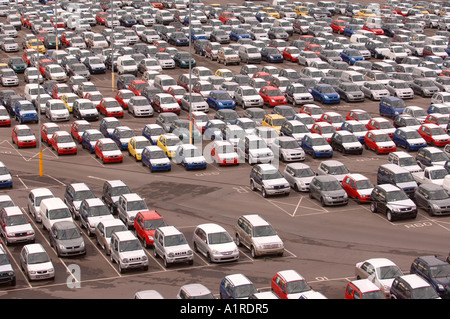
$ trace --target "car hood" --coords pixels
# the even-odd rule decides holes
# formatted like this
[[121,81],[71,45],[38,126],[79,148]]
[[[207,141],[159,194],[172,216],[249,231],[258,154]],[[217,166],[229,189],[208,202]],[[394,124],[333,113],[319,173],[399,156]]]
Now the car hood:
[[[322,189],[321,193],[322,195],[327,196],[333,197],[346,196],[346,192],[342,189],[342,190],[324,191]],[[332,175],[337,178],[338,178],[339,175]]]
[[22,142],[23,141],[25,141],[36,140],[35,136],[31,135],[29,136],[20,136],[19,135],[18,140]]
[[343,146],[346,147],[356,147],[354,148],[362,147],[361,143],[359,142],[351,142],[349,143],[343,143]]
[[263,183],[264,185],[271,186],[284,185],[288,185],[288,183],[285,178],[276,178],[278,179],[264,180]]
[[379,147],[384,147],[395,146],[395,143],[392,141],[388,141],[384,142],[380,142],[376,143]]
[[54,268],[53,265],[51,261],[48,262],[36,264],[28,264],[28,269],[31,271],[39,271],[48,270],[51,268],[55,269]]
[[167,254],[181,252],[185,252],[192,249],[190,247],[188,244],[183,244],[185,245],[179,245],[172,247],[165,247],[165,252],[166,250]]
[[13,269],[11,265],[10,264],[6,264],[4,265],[0,265],[0,273],[4,272],[8,272],[13,271]]
[[0,176],[0,181],[10,180],[12,178],[11,175],[12,174],[4,174]]
[[162,158],[158,159],[150,159],[150,162],[153,164],[169,164],[170,162],[171,161],[167,158]]
[[34,233],[32,226],[29,224],[25,224],[21,225],[11,226],[6,226],[5,229],[7,232],[16,233],[20,233],[24,232],[33,231]]
[[255,243],[255,244],[260,245],[272,244],[276,244],[283,245],[283,243],[279,236],[278,235],[274,235],[272,236],[254,237],[252,238]]
[[62,240],[60,239],[56,241],[61,244],[66,247],[70,247],[79,246],[84,242],[83,237],[79,237],[79,238],[70,239]]
[[128,251],[120,252],[120,258],[122,259],[126,258],[130,260],[131,259],[137,258],[141,258],[145,257],[145,254],[143,250],[136,250],[134,251]]
[[416,205],[415,204],[411,199],[404,199],[406,200],[401,200],[393,202],[388,202],[387,205],[389,208],[399,210],[397,209],[404,208],[408,208]]
[[60,143],[56,144],[59,146],[57,147],[64,148],[75,148],[76,146],[75,142],[69,142],[67,143]]
[[205,162],[205,157],[201,156],[197,156],[195,157],[186,157],[185,160],[187,163],[198,163]]
[[331,146],[329,145],[319,145],[317,146],[313,146],[314,151],[323,151],[332,150]]
[[122,154],[123,153],[119,150],[116,150],[112,151],[105,151],[103,152],[104,156],[121,156]]
[[236,244],[233,242],[228,242],[230,243],[215,244],[211,244],[209,245],[210,249],[219,251],[220,252],[228,252],[237,249]]
[[261,149],[253,149],[249,150],[249,153],[253,155],[263,155],[272,156],[273,154],[273,152],[268,148],[265,148]]
[[114,216],[110,214],[109,215],[97,216],[88,217],[87,219],[90,225],[92,226],[96,226],[99,222],[107,220],[111,220],[114,219]]

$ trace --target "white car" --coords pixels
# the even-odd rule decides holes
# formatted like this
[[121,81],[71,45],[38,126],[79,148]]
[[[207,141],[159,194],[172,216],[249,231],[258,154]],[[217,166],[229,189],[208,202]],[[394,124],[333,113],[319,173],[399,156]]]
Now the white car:
[[29,280],[52,279],[55,277],[55,270],[51,260],[47,253],[41,244],[37,243],[32,244],[28,244],[23,247],[20,254],[20,266],[27,276]]
[[302,163],[291,163],[286,166],[284,170],[283,175],[290,185],[295,191],[304,192],[309,192],[309,186],[312,180],[316,175],[314,171],[310,167],[309,165]]
[[198,225],[194,231],[193,238],[193,245],[194,251],[199,252],[207,258],[209,262],[225,262],[239,260],[239,251],[233,239],[227,231],[220,225],[212,223],[204,224]]
[[45,67],[45,79],[49,80],[53,80],[59,82],[66,82],[67,80],[67,75],[63,68],[58,64],[50,64]]
[[54,223],[61,221],[73,221],[73,219],[69,209],[62,199],[55,197],[50,198],[46,198],[41,200],[40,205],[40,212],[42,225],[43,229],[50,231]]
[[355,266],[355,275],[358,280],[367,278],[373,282],[376,286],[382,290],[385,295],[389,297],[390,293],[390,288],[395,277],[404,275],[400,269],[395,263],[390,260],[386,258],[372,258],[361,262],[358,262]]
[[128,102],[128,112],[132,114],[136,117],[149,117],[153,116],[154,112],[153,108],[147,98],[143,96],[133,96]]
[[199,149],[195,145],[189,144],[183,144],[178,146],[175,152],[175,157],[174,159],[177,164],[181,164],[183,166],[187,169],[201,169],[206,168],[206,160]]
[[127,230],[125,231],[114,232],[111,237],[111,243],[110,247],[111,257],[111,262],[117,262],[119,266],[120,273],[123,273],[125,270],[135,268],[142,268],[146,271],[148,268],[149,260],[139,241],[131,231]]
[[155,54],[155,58],[158,62],[162,69],[171,69],[175,68],[175,62],[173,58],[171,57],[169,53],[165,52],[157,52],[159,53]]
[[209,106],[203,97],[200,93],[194,93],[190,92],[192,93],[185,93],[180,100],[180,107],[185,110],[189,112],[189,111],[194,112],[205,112],[205,113],[209,112]]
[[409,55],[408,54],[406,50],[403,46],[399,45],[394,45],[390,47],[388,52],[387,50],[385,53],[385,56],[387,59],[394,60],[394,61],[399,63],[405,58]]
[[34,242],[35,238],[35,233],[30,223],[27,219],[20,207],[16,206],[11,207],[6,207],[1,210],[0,215],[1,234],[5,241],[6,245],[13,243]]
[[69,121],[70,119],[70,113],[68,109],[65,104],[61,100],[53,99],[47,102],[45,113],[47,118],[51,121],[53,122],[60,121]]
[[404,99],[412,99],[414,96],[414,92],[407,82],[403,80],[398,80],[394,79],[389,81],[386,85],[386,89],[389,91],[392,96],[398,97]]
[[93,235],[95,231],[96,226],[102,221],[111,220],[115,219],[106,204],[99,198],[90,198],[82,201],[80,205],[79,211],[80,221],[82,226],[86,229],[89,236]]
[[305,152],[301,147],[297,139],[293,137],[287,136],[281,136],[276,138],[270,147],[276,156],[278,154],[279,158],[284,162],[288,162],[303,161],[305,160]]
[[15,39],[13,38],[5,38],[2,43],[1,46],[2,50],[6,52],[15,52],[19,51],[19,46]]

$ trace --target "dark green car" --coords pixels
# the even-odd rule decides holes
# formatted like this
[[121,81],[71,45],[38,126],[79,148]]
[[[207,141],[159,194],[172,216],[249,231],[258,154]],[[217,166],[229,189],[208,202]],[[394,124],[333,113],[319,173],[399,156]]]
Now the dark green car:
[[[181,68],[189,68],[189,61],[190,56],[189,52],[176,52],[173,58],[175,62],[175,65]],[[194,58],[191,58],[191,66],[192,68],[196,66],[196,62]]]
[[17,57],[11,57],[8,62],[8,66],[16,73],[24,73],[24,72],[28,65],[27,64],[23,59],[22,57]]

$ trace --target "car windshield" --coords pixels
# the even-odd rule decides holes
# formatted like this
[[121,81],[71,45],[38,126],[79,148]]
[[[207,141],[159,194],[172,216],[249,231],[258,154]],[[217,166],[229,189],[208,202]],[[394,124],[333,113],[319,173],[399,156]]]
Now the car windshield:
[[167,247],[182,245],[188,244],[183,234],[177,234],[175,235],[165,236],[164,239],[164,246]]
[[295,177],[310,177],[315,176],[315,175],[314,171],[310,168],[300,168],[298,169],[292,169],[293,172]]
[[449,159],[448,155],[445,152],[441,151],[443,152],[434,153],[430,155],[432,163],[433,162],[441,162],[449,160]]
[[96,197],[92,190],[85,190],[81,191],[78,191],[74,194],[73,199],[75,201],[82,201],[86,199],[94,198]]
[[202,155],[199,149],[195,148],[196,149],[192,148],[194,149],[186,149],[184,152],[185,157],[189,158],[190,157],[198,157],[202,156]]
[[38,253],[33,253],[28,255],[28,258],[27,263],[30,264],[35,264],[46,263],[50,261],[50,259],[46,252],[40,252]]
[[90,207],[89,212],[89,217],[106,216],[110,215],[111,214],[107,206],[105,205],[97,205],[99,206],[94,206]]
[[57,238],[61,240],[67,240],[76,239],[81,237],[80,231],[75,227],[72,228],[64,229],[59,230],[57,233]]
[[323,183],[322,182],[323,187],[322,190],[326,191],[330,191],[341,190],[342,188],[342,187],[339,181],[335,180],[336,181],[330,181]]
[[1,267],[3,265],[9,265],[10,263],[10,262],[7,256],[5,255],[7,254],[0,254],[0,263]]
[[127,230],[126,226],[124,225],[115,225],[113,226],[105,227],[106,231],[105,232],[105,236],[106,238],[110,238],[113,233],[116,232]]
[[400,190],[393,190],[395,191],[390,191],[386,193],[387,202],[392,202],[404,200],[407,200],[408,198],[407,194],[404,191]]
[[293,281],[288,281],[286,284],[286,293],[291,294],[299,293],[312,290],[311,289],[311,288],[307,283],[305,280],[297,280]]
[[[406,126],[420,125],[420,122],[415,118],[404,118],[404,123],[405,121]],[[406,134],[407,138],[419,138],[420,136],[417,131],[413,131],[415,132],[409,132]]]
[[376,142],[388,142],[392,141],[390,137],[388,136],[390,135],[384,134],[379,134],[377,135],[376,136]]
[[[374,290],[376,291],[371,291],[363,293],[361,297],[361,299],[385,299],[386,297],[382,291],[380,290]],[[356,293],[355,296],[357,295]]]
[[60,137],[59,135],[57,142],[58,144],[63,143],[69,143],[73,142],[73,140],[71,136],[69,135],[61,135]]
[[328,172],[329,174],[334,175],[338,175],[345,174],[349,173],[349,171],[345,165],[340,165],[338,166],[333,166],[329,167]]
[[35,197],[35,202],[34,206],[37,207],[39,207],[41,202],[44,199],[51,198],[55,197],[52,195],[45,195],[43,196],[39,196]]
[[[442,169],[438,170],[434,170],[430,171],[431,179],[444,179],[448,174],[446,170],[445,169]],[[445,190],[444,193],[446,193]]]
[[234,294],[235,298],[245,298],[250,296],[257,292],[257,291],[253,284],[243,284],[245,285],[240,285],[235,287]]
[[312,141],[312,145],[314,146],[318,146],[329,145],[326,139],[324,138],[313,138]]
[[161,218],[159,219],[149,219],[144,221],[144,226],[145,230],[154,230],[158,228],[158,227],[162,227],[166,226],[165,220]]
[[399,161],[398,165],[402,167],[408,166],[417,165],[417,164],[416,160],[412,157],[407,157],[399,159]]
[[58,219],[67,218],[71,217],[69,210],[66,208],[59,208],[57,209],[53,209],[49,211],[49,219],[53,220],[54,219]]
[[17,131],[17,135],[20,136],[29,136],[33,135],[33,134],[30,129],[21,129]]
[[147,210],[147,206],[145,202],[142,200],[134,200],[136,201],[131,201],[127,203],[127,210],[130,211],[135,211],[140,210],[138,211]]
[[261,226],[255,226],[253,229],[253,237],[258,237],[275,236],[276,234],[276,233],[272,226],[268,225],[265,225]]
[[394,175],[394,179],[396,183],[401,183],[410,182],[414,181],[412,174],[408,172],[409,173],[399,173]]
[[218,233],[212,233],[208,234],[208,243],[211,245],[228,243],[233,242],[233,240],[230,235],[226,232],[222,232]]
[[450,277],[450,264],[440,264],[442,265],[432,266],[430,268],[431,278],[446,278]]
[[27,218],[22,214],[18,214],[20,215],[15,215],[9,216],[7,217],[6,226],[13,226],[29,224]]
[[114,143],[104,143],[103,146],[103,151],[113,151],[118,149],[116,144]]
[[396,266],[392,266],[394,265],[390,266],[386,266],[378,268],[376,270],[378,274],[378,277],[380,280],[385,279],[392,279],[398,276],[402,276],[403,274],[401,270]]
[[368,180],[358,180],[360,181],[356,181],[356,188],[359,189],[369,189],[374,187],[374,185]]
[[323,86],[319,88],[319,90],[321,93],[325,93],[327,94],[332,93],[336,93],[333,87],[331,86]]
[[131,239],[133,240],[129,240],[121,241],[119,243],[119,251],[122,252],[132,251],[141,250],[142,248],[140,242],[136,239]]
[[424,286],[426,287],[421,287],[415,288],[411,290],[411,298],[414,299],[434,299],[438,298],[438,296],[436,292],[432,286]]

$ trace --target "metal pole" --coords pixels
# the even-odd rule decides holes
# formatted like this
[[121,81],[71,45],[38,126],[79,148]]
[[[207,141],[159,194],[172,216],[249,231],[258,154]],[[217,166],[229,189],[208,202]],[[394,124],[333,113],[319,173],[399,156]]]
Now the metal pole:
[[[40,112],[41,114],[40,105],[40,80],[41,74],[39,70],[38,75],[37,81],[38,87],[37,103],[38,125],[38,133],[39,153],[39,176],[42,177],[43,175],[43,150],[42,146],[41,129],[41,119]],[[39,46],[40,48],[38,35],[36,35],[37,43],[37,60],[39,64]]]
[[111,0],[110,11],[111,9],[111,30],[112,28],[111,37],[111,69],[112,73],[111,77],[112,85],[112,91],[114,91],[114,40],[114,24],[113,5],[113,0]]
[[192,104],[191,97],[192,99],[191,89],[191,85],[192,59],[191,47],[192,41],[192,32],[191,13],[192,5],[191,0],[189,0],[189,87],[188,85],[189,91],[189,120],[190,118],[189,125],[189,138],[190,144],[194,144],[193,140],[192,127]]
[[56,43],[56,49],[57,51],[59,47],[58,44],[58,24],[57,7],[57,0],[55,0],[54,3],[54,12],[55,20],[53,20],[57,23],[55,25]]

